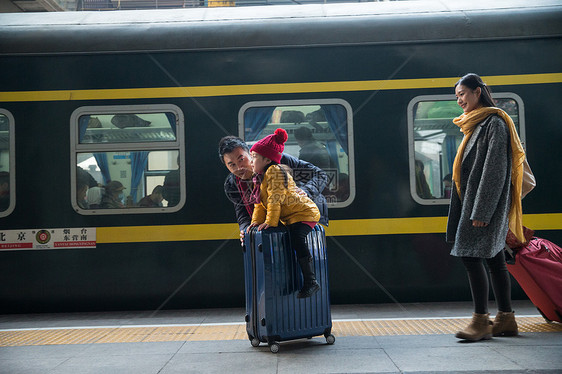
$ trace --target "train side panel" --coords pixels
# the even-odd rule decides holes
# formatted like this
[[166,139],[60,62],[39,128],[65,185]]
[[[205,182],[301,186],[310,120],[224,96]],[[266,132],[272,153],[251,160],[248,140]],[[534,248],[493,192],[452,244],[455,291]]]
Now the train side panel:
[[[559,72],[562,61],[561,37],[528,40],[524,38],[439,42],[325,46],[112,53],[70,53],[47,55],[0,55],[3,97],[15,99],[0,101],[0,108],[10,112],[15,120],[16,200],[15,211],[1,219],[1,231],[77,228],[97,228],[98,242],[95,248],[0,251],[1,313],[27,312],[224,307],[244,305],[243,266],[232,204],[224,195],[223,184],[228,172],[216,155],[218,140],[228,134],[240,135],[238,119],[240,110],[248,102],[343,100],[352,108],[354,199],[346,207],[330,209],[331,227],[326,230],[332,303],[362,303],[470,300],[470,292],[461,263],[449,255],[450,246],[444,242],[444,226],[441,230],[417,229],[407,232],[412,218],[433,221],[445,218],[449,207],[442,203],[424,205],[415,201],[411,194],[412,156],[409,145],[408,105],[415,97],[451,95],[454,78],[472,71],[501,83],[491,84],[493,92],[516,94],[524,104],[524,129],[529,161],[539,184],[524,201],[524,213],[537,216],[558,214],[562,197],[557,193],[562,172],[560,148],[561,134],[556,112],[562,91],[559,77],[535,84],[532,77]],[[70,119],[77,109],[85,107],[125,107],[130,106],[173,105],[183,112],[185,158],[180,161],[185,167],[185,204],[175,212],[134,214],[129,209],[120,214],[82,214],[73,207],[71,126],[79,126]],[[560,219],[558,215],[553,222],[537,232],[555,242],[562,242]],[[514,298],[525,297],[517,285],[513,284]],[[448,79],[452,84],[431,85],[431,80]],[[136,239],[135,233],[150,232],[145,239]],[[392,88],[374,85],[374,81],[388,82]],[[21,92],[31,92],[25,99],[18,98]],[[218,238],[205,234],[220,231]]]

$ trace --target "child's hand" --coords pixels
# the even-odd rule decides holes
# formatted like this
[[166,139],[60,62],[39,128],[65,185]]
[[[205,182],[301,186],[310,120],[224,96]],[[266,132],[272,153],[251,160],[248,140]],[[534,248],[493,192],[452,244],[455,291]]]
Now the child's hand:
[[245,231],[241,230],[243,231],[240,231],[240,239],[242,247],[244,245],[244,241]]
[[257,224],[259,223],[252,223],[247,227],[246,232],[249,233],[251,228],[259,225]]
[[298,195],[303,196],[308,196],[307,193],[298,187],[296,187],[296,191]]
[[267,223],[263,223],[258,226],[258,231],[260,231],[266,229],[270,227]]

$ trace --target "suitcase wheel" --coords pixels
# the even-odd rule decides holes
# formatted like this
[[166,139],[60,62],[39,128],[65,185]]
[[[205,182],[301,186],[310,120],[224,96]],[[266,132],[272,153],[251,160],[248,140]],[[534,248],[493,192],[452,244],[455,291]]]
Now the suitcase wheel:
[[331,345],[334,344],[335,340],[335,336],[331,334],[330,334],[326,336],[325,336],[327,344]]
[[270,345],[270,351],[273,353],[278,353],[280,348],[279,343],[275,342],[271,344]]
[[250,339],[252,347],[253,345],[253,347],[257,347],[261,344],[260,343],[259,339],[255,338],[251,338],[253,339]]

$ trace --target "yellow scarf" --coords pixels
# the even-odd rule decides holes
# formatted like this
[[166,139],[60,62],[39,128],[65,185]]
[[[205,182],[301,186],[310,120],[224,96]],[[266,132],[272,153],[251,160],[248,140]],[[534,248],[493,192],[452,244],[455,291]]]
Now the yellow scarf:
[[459,147],[454,161],[453,168],[452,178],[455,183],[459,197],[461,196],[460,189],[460,178],[462,161],[465,148],[476,126],[491,115],[498,115],[504,120],[509,129],[511,142],[512,158],[512,170],[511,174],[512,192],[511,205],[509,213],[509,228],[521,242],[525,241],[523,232],[521,196],[523,172],[523,163],[525,159],[525,154],[514,124],[510,116],[504,111],[495,107],[482,107],[471,111],[458,117],[453,120],[454,124],[460,127],[460,131],[465,135]]

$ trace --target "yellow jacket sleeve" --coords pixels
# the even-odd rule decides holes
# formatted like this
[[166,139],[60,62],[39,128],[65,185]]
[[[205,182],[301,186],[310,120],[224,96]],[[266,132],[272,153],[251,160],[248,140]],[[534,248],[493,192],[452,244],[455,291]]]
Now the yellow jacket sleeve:
[[266,214],[265,207],[260,203],[256,204],[254,204],[254,211],[253,211],[251,223],[253,224],[255,223],[260,224],[265,222],[266,218]]

